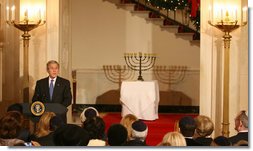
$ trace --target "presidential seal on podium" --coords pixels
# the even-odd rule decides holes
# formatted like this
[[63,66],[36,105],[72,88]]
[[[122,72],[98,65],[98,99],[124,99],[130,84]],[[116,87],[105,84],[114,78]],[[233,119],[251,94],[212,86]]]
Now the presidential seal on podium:
[[31,108],[30,108],[33,115],[36,116],[41,116],[45,111],[45,106],[42,102],[38,101],[37,101],[33,103],[32,102]]

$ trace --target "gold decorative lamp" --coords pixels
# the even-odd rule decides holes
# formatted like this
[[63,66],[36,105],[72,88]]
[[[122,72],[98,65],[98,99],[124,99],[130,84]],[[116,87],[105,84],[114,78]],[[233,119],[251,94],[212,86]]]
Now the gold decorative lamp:
[[211,9],[209,9],[209,19],[208,23],[211,25],[224,32],[223,40],[224,42],[224,65],[223,86],[223,116],[222,131],[222,135],[226,137],[229,137],[229,86],[229,63],[230,57],[229,59],[230,53],[230,42],[232,37],[230,33],[238,28],[247,24],[247,7],[242,8],[241,23],[240,25],[237,16],[238,12],[236,7],[229,7],[224,6],[226,7],[222,7],[214,12],[216,20],[215,22],[211,22],[210,17],[210,13]]
[[24,54],[23,63],[23,85],[22,83],[23,102],[29,102],[29,51],[28,53],[29,45],[29,40],[31,36],[28,32],[46,23],[45,18],[45,0],[28,1],[24,0],[20,0],[20,13],[19,11],[20,16],[19,17],[15,17],[16,13],[15,11],[16,9],[14,4],[11,8],[8,5],[6,8],[6,16],[7,20],[6,21],[8,25],[13,26],[18,29],[24,32],[22,35],[23,39],[23,56]]

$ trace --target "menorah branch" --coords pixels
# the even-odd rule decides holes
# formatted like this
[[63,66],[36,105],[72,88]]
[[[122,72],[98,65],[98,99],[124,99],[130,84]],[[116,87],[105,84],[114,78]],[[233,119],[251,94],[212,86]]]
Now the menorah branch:
[[154,72],[154,74],[157,80],[161,82],[161,83],[168,84],[169,89],[170,91],[170,87],[172,84],[176,84],[180,82],[184,79],[186,71],[187,71],[187,67],[185,66],[155,66],[153,70]]
[[123,66],[117,65],[104,65],[103,68],[106,78],[110,81],[114,83],[118,83],[119,85],[119,90],[121,86],[121,84],[123,80],[132,79],[134,75],[134,71],[130,69],[125,66],[121,67]]

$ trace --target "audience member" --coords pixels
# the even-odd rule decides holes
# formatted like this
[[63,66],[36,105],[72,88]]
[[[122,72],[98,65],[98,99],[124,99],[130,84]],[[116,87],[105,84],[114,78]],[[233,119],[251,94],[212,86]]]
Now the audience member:
[[130,139],[125,145],[128,146],[146,146],[146,139],[148,132],[148,128],[146,124],[142,121],[140,120],[138,120],[132,123],[132,131]]
[[21,114],[23,114],[23,108],[21,104],[19,103],[15,103],[11,105],[7,108],[7,112],[12,111],[16,111],[20,113]]
[[161,145],[160,143],[159,146],[186,146],[186,141],[184,137],[181,133],[177,132],[168,132],[168,133],[164,135]]
[[[30,135],[31,135],[28,129],[24,128],[23,124],[24,126],[23,119],[22,121],[22,127],[20,131],[18,136],[17,137],[17,138],[22,140],[26,142],[30,142],[31,138],[30,140]],[[23,115],[23,106],[19,103],[15,103],[11,105],[7,108],[7,112],[13,111],[17,111],[18,112],[22,115],[22,120],[24,116]]]
[[85,129],[89,134],[90,140],[88,146],[104,146],[106,145],[105,128],[105,124],[102,118],[101,118],[97,116],[92,118],[88,118],[84,121],[83,125],[83,129]]
[[19,112],[13,111],[8,111],[0,120],[0,145],[3,146],[14,146],[18,144],[23,144],[24,142],[23,140],[17,139],[17,137],[19,134],[22,128],[22,116]]
[[179,131],[185,138],[187,145],[188,146],[201,146],[201,144],[200,144],[193,139],[193,136],[195,132],[196,126],[195,119],[194,121],[193,117],[189,116],[186,116],[182,118],[179,121]]
[[202,115],[200,115],[195,118],[196,126],[196,130],[194,135],[195,141],[199,143],[204,146],[210,146],[213,140],[211,137],[211,135],[214,129],[214,125],[212,121],[209,117]]
[[120,124],[114,124],[110,126],[107,132],[108,142],[109,145],[112,146],[120,146],[124,145],[127,141],[127,131],[125,127]]
[[80,119],[82,123],[88,118],[92,118],[98,116],[99,116],[99,114],[97,110],[93,107],[87,107],[87,109],[86,107],[80,115]]
[[131,114],[128,114],[126,115],[121,119],[120,124],[124,126],[127,130],[128,134],[128,140],[130,140],[132,132],[132,123],[138,120],[138,119],[135,115]]
[[[38,138],[36,137],[34,140],[38,141],[39,145],[44,146],[53,146],[55,145],[53,139],[54,131],[55,131],[60,127],[66,124],[65,123],[63,120],[63,118],[57,115],[58,116],[53,116],[50,118],[49,125],[49,134],[48,134],[44,136],[42,136]],[[37,145],[36,142],[35,145]]]
[[0,138],[7,139],[17,138],[18,134],[19,136],[20,131],[22,128],[22,120],[23,122],[22,116],[19,112],[13,111],[9,111],[11,112],[7,112],[0,120]]
[[50,121],[55,115],[56,117],[55,113],[51,112],[45,112],[41,117],[37,125],[37,127],[34,135],[31,136],[31,140],[36,141],[40,144],[42,145],[40,146],[54,146],[53,139],[53,134],[51,130],[50,129]]
[[89,133],[87,131],[80,127],[76,125],[72,124],[67,124],[60,127],[54,132],[53,136],[54,144],[57,146],[87,146],[88,143],[90,139],[89,137]]
[[243,140],[248,141],[248,116],[246,115],[246,111],[240,111],[236,117],[235,120],[235,130],[238,132],[237,135],[233,136],[229,138],[233,145],[234,144],[238,142],[238,141]]
[[49,124],[50,122],[50,131],[54,131],[60,127],[60,126],[65,125],[65,123],[61,117],[57,115],[55,116],[54,116],[51,118]]
[[146,142],[146,138],[148,134],[148,128],[146,124],[140,120],[138,120],[134,122],[133,123],[131,128],[132,130],[130,137],[131,136],[129,140],[123,145],[125,146],[147,146]]

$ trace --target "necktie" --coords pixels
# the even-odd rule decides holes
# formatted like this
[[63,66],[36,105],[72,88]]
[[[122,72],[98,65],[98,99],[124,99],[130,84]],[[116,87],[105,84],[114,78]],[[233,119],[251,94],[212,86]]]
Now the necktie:
[[54,80],[51,80],[49,88],[50,95],[50,99],[52,102],[52,98],[54,86],[53,84]]

